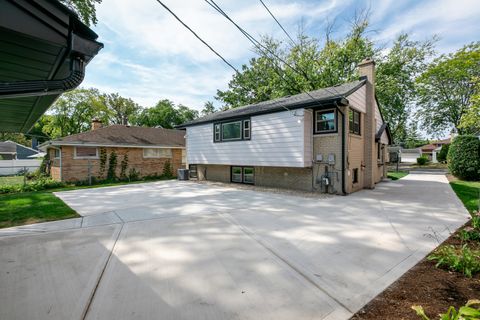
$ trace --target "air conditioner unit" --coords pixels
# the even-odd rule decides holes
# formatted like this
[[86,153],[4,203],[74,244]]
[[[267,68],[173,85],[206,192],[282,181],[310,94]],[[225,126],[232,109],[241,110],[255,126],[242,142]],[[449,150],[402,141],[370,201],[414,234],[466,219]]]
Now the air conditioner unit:
[[187,169],[178,169],[177,172],[177,179],[180,180],[189,180],[189,170]]

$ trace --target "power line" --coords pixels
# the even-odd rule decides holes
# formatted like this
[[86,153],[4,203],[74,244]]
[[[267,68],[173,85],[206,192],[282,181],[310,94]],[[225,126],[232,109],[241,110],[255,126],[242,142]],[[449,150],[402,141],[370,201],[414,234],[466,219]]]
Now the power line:
[[279,26],[284,32],[294,45],[296,45],[296,43],[286,30],[273,14],[269,9],[265,3],[261,0],[259,0],[271,16],[276,22]]
[[236,68],[214,49],[204,40],[196,33],[185,23],[167,6],[161,1],[159,0],[155,0],[161,5],[173,16],[187,29],[199,40],[206,46],[215,54],[222,60],[231,68],[238,74],[239,72]]

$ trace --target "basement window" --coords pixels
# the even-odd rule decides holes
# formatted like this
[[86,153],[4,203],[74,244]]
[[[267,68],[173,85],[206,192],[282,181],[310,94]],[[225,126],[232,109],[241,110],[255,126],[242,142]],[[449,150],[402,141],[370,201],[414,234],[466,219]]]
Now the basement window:
[[232,166],[231,169],[231,181],[237,183],[254,184],[254,169],[255,168],[251,167]]
[[352,178],[352,182],[355,183],[353,184],[358,183],[358,170],[360,169],[356,168],[354,170],[353,168]]
[[329,110],[319,110],[315,112],[315,126],[314,124],[315,133],[330,133],[335,132],[337,131],[336,124],[336,112],[333,108]]
[[74,152],[74,158],[77,159],[98,159],[98,148],[94,147],[75,147]]

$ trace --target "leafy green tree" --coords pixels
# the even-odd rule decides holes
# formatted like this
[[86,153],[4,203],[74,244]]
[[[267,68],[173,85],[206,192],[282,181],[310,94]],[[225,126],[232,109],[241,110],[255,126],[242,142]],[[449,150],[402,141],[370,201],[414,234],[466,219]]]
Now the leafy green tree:
[[103,1],[101,0],[60,0],[61,4],[62,3],[72,10],[77,13],[82,21],[88,26],[97,24],[96,10],[95,6]]
[[201,112],[201,115],[204,116],[211,114],[215,112],[216,112],[215,105],[214,107],[213,102],[209,101],[207,101],[204,105],[204,107]]
[[475,81],[476,85],[477,85],[476,92],[471,98],[471,106],[462,116],[460,120],[460,128],[468,133],[476,134],[480,134],[480,81],[478,77]]
[[52,117],[50,121],[45,124],[43,131],[53,138],[61,137],[90,130],[92,118],[100,118],[104,123],[108,123],[108,111],[104,104],[99,101],[100,94],[97,89],[77,89],[65,93],[56,101],[49,111]]
[[469,113],[473,105],[472,99],[478,92],[480,73],[480,42],[476,42],[465,46],[456,52],[451,54],[439,56],[417,80],[420,100],[418,104],[419,108],[418,115],[429,132],[433,133],[453,127],[461,134],[468,133],[466,128],[461,126],[461,120],[464,115]]
[[132,99],[128,98],[121,97],[118,93],[114,93],[110,94],[102,94],[100,97],[100,103],[104,105],[108,111],[109,123],[114,124],[129,125],[129,120],[133,119],[137,116],[141,109],[139,105],[135,103]]
[[427,66],[427,60],[433,56],[436,37],[422,42],[410,40],[408,34],[401,34],[396,39],[391,49],[385,55],[379,54],[377,61],[376,92],[384,116],[389,125],[393,139],[395,143],[405,142],[407,138],[407,120],[411,113],[411,108],[417,97],[416,92],[415,79]]
[[135,118],[135,124],[142,126],[168,128],[170,129],[185,122],[192,120],[198,117],[198,111],[194,110],[182,105],[175,106],[173,102],[167,99],[162,99],[154,107],[143,109],[139,115]]
[[234,74],[228,85],[228,90],[217,90],[216,99],[224,103],[224,108],[231,108],[321,88],[335,85],[358,78],[356,68],[357,64],[365,58],[373,56],[375,52],[372,41],[366,36],[368,22],[366,18],[355,22],[349,34],[344,39],[327,41],[324,47],[320,48],[318,40],[302,34],[298,35],[294,45],[290,47],[286,46],[284,42],[276,40],[270,37],[261,38],[262,47],[253,48],[258,56],[251,59],[248,65],[243,65],[239,73]]

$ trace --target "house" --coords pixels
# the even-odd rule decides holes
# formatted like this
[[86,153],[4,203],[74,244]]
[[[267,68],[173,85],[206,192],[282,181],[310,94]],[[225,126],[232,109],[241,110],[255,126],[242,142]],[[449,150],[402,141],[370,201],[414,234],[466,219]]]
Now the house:
[[26,159],[33,158],[37,156],[41,157],[38,151],[35,150],[12,141],[6,141],[4,142],[0,142],[0,160],[7,160]]
[[391,141],[388,127],[382,116],[375,94],[375,62],[368,58],[359,65],[360,79],[349,83],[241,107],[211,114],[184,124],[178,127],[186,130],[187,161],[192,177],[205,180],[252,184],[260,186],[286,188],[342,194],[346,194],[366,188],[372,188],[386,176],[387,147]]
[[435,163],[437,162],[436,156],[437,154],[441,149],[443,145],[450,144],[451,140],[451,138],[447,138],[447,139],[433,141],[430,143],[421,147],[420,148],[422,156],[426,157],[431,161]]
[[0,8],[0,127],[3,132],[28,132],[40,117],[62,93],[75,88],[83,81],[87,65],[104,45],[96,41],[97,35],[87,26],[80,21],[77,14],[56,0],[37,0],[33,1],[1,0]]
[[[185,166],[185,132],[180,130],[131,126],[125,125],[114,125],[103,127],[100,121],[94,119],[91,131],[67,136],[59,139],[48,141],[40,145],[40,149],[46,151],[50,160],[50,173],[53,179],[61,181],[82,181],[93,177],[97,179],[104,179],[109,166],[109,160],[113,151],[117,156],[117,163],[115,172],[117,177],[121,177],[121,164],[127,154],[125,174],[135,171],[141,177],[152,175],[162,175],[165,163],[170,163],[174,175],[176,170]],[[106,156],[104,167],[102,171],[102,154]]]

